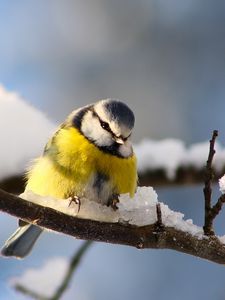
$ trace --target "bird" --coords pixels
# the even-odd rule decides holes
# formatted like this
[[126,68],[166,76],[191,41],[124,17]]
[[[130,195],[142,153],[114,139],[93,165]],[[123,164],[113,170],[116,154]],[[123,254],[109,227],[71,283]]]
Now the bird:
[[[126,193],[132,198],[135,193],[138,181],[136,157],[132,147],[131,136],[135,121],[135,117],[133,111],[122,101],[115,99],[104,99],[74,110],[58,128],[46,144],[42,155],[34,160],[27,171],[25,191],[31,191],[36,194],[43,196],[49,196],[59,199],[78,199],[79,204],[82,197],[116,209],[119,195]],[[5,243],[1,251],[1,255],[10,257],[23,258],[29,254],[33,246],[43,230],[41,227],[20,220],[18,229],[15,232]]]

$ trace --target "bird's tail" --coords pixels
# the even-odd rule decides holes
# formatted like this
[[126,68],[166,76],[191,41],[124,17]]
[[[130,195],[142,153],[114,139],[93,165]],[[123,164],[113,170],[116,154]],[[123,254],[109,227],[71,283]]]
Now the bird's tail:
[[5,243],[2,249],[1,250],[1,254],[4,256],[13,256],[17,258],[22,258],[26,256],[31,250],[34,244],[39,236],[43,230],[39,227],[31,224],[27,224],[19,227]]

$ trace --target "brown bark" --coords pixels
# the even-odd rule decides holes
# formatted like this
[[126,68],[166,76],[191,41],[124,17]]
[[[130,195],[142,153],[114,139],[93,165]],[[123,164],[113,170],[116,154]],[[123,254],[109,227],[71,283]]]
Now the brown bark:
[[225,264],[225,247],[216,236],[206,236],[202,239],[185,232],[176,229],[171,227],[161,226],[158,223],[140,227],[127,224],[99,222],[87,219],[83,219],[67,215],[53,209],[49,208],[29,202],[7,192],[0,190],[0,210],[23,220],[40,226],[49,229],[69,235],[79,239],[105,242],[131,246],[141,249],[147,248],[162,249],[170,249],[189,254],[198,257],[206,259],[219,264]]

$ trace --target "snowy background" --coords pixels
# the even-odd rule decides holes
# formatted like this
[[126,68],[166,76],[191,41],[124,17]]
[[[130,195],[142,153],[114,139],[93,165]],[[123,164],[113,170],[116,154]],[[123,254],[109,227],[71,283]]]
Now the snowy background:
[[[1,178],[21,172],[32,157],[40,153],[47,138],[68,113],[74,108],[102,98],[110,97],[124,99],[133,109],[136,116],[136,124],[134,138],[139,156],[143,158],[143,152],[149,155],[148,144],[162,155],[154,163],[167,163],[168,173],[172,177],[174,167],[180,160],[184,161],[184,155],[199,164],[206,159],[202,157],[206,148],[203,144],[193,149],[191,145],[208,140],[213,129],[220,129],[220,156],[224,159],[225,132],[224,125],[225,97],[224,56],[225,6],[224,2],[182,0],[158,1],[151,0],[113,1],[90,0],[86,1],[21,1],[0,1],[0,83],[4,86],[0,90],[0,128],[1,151],[0,160]],[[80,267],[72,284],[64,299],[68,300],[76,298],[82,300],[109,299],[184,299],[225,299],[225,267],[168,250],[138,250],[127,247],[96,243],[89,251]],[[80,243],[69,237],[45,233],[40,239],[31,255],[26,260],[20,261],[0,259],[0,299],[25,299],[10,288],[10,283],[14,277],[27,278],[26,271],[32,268],[44,269],[54,264],[56,270],[63,272],[68,260]],[[203,220],[203,198],[201,185],[196,187],[164,188],[157,189],[159,200],[168,204],[174,210],[184,212],[186,219],[191,218],[197,225],[201,225]],[[4,214],[0,214],[0,245],[16,227],[16,220]],[[217,233],[221,235],[225,234],[224,212],[216,223]],[[169,163],[156,140],[170,138],[166,149],[167,159],[173,157]],[[16,91],[25,101],[12,94],[6,100],[4,87],[9,91]],[[148,139],[147,146],[141,147],[143,139]],[[215,198],[220,189],[215,185]],[[145,164],[140,159],[140,166]]]
[[225,46],[225,1],[214,2],[209,0],[171,0],[167,1],[143,0],[105,0],[29,1],[31,0],[11,1],[1,0],[0,5],[0,80],[8,89],[17,91],[37,107],[48,114],[51,120],[59,122],[75,107],[103,98],[112,97],[126,100],[135,111],[137,120],[134,138],[139,141],[141,137],[164,138],[171,137],[181,139],[191,143],[208,139],[212,126],[223,132],[225,104],[224,50]]

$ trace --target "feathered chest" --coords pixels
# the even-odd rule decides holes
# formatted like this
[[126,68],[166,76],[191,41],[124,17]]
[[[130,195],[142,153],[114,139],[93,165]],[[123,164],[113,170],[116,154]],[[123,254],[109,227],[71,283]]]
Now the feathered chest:
[[[50,194],[57,197],[64,192],[64,196],[73,190],[76,191],[83,189],[89,190],[91,195],[92,190],[96,189],[102,193],[101,198],[105,194],[116,193],[120,194],[125,193],[129,193],[131,197],[134,195],[136,188],[137,181],[136,160],[135,154],[128,158],[122,158],[105,153],[89,141],[74,128],[67,129],[62,129],[58,132],[56,137],[49,143],[47,152],[43,158],[40,158],[36,165],[36,168],[45,162],[45,170],[42,174],[42,180],[45,175],[52,177],[48,180],[48,188],[46,187],[50,192],[50,185],[55,185],[51,190]],[[28,182],[31,185],[32,180],[38,172],[34,167],[31,171]],[[60,191],[58,191],[60,185]]]
[[57,157],[56,161],[67,170],[70,170],[71,175],[77,180],[86,181],[92,174],[101,174],[110,180],[119,192],[117,193],[129,193],[133,195],[136,188],[137,177],[136,168],[136,159],[135,155],[125,158],[118,157],[102,151],[83,136],[74,127],[69,129],[61,130],[57,139]]

